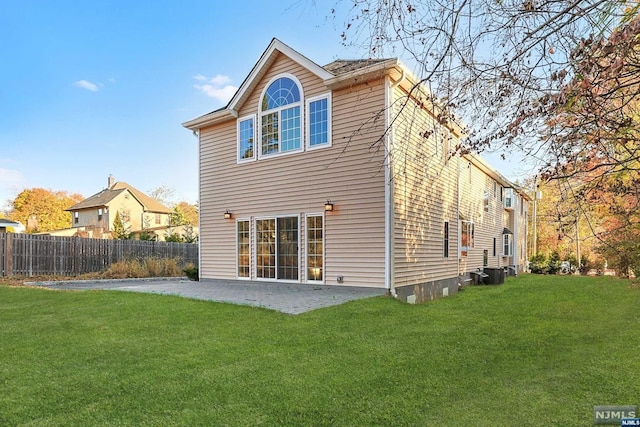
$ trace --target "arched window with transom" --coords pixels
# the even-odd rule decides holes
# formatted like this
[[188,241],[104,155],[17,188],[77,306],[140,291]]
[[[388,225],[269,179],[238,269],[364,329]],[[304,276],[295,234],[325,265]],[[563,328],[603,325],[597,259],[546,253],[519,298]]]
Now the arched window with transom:
[[266,156],[302,150],[302,103],[303,97],[301,85],[296,78],[290,75],[282,75],[269,83],[261,98],[260,105],[260,156]]

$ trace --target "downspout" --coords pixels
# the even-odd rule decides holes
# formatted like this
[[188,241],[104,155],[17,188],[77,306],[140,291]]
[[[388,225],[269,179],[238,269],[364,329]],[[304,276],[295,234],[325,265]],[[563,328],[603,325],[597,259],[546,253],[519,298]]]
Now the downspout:
[[456,156],[457,160],[457,196],[456,200],[457,204],[456,211],[457,209],[457,215],[456,219],[457,223],[457,243],[456,247],[457,251],[457,274],[459,279],[460,273],[461,251],[460,247],[461,243],[461,230],[460,211],[461,195],[460,197],[461,189],[461,184],[460,180],[461,168],[460,164],[461,160],[461,155]]
[[394,188],[392,180],[393,176],[393,164],[391,159],[394,143],[394,130],[391,125],[391,118],[394,95],[394,91],[405,78],[405,70],[401,66],[401,75],[398,80],[390,84],[385,84],[385,107],[387,111],[385,117],[385,131],[387,132],[385,156],[385,240],[385,287],[389,290],[390,294],[393,298],[397,298],[397,294],[395,289],[394,272],[394,255],[395,251],[394,244],[395,240],[394,235],[394,224],[395,202]]
[[519,212],[519,194],[513,188],[514,208],[514,228],[513,233],[514,231],[513,248],[513,258],[514,274],[517,275],[518,273],[518,250],[517,250],[519,238],[518,232]]
[[[199,205],[198,214],[199,233],[198,238],[198,280],[202,279],[201,275],[202,271],[201,264],[202,266],[202,241],[201,236],[202,232],[201,223],[201,210]],[[198,200],[201,201],[201,169],[200,165],[201,157],[201,131],[202,130],[198,129],[193,132],[194,136],[198,139],[197,144],[198,142]]]

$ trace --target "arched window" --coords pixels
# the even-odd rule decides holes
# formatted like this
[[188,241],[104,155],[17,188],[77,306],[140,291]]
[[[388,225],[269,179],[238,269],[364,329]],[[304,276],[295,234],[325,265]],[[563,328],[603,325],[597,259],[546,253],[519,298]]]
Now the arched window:
[[302,128],[301,118],[302,98],[301,89],[298,82],[291,77],[285,76],[278,78],[269,84],[261,99],[260,126],[260,155],[265,156],[288,152],[301,150]]

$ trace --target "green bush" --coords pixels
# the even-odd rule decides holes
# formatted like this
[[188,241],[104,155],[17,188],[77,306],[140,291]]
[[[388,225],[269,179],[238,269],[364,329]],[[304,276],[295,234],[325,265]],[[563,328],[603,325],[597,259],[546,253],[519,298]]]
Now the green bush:
[[197,266],[191,265],[189,265],[183,269],[183,271],[187,277],[191,280],[198,281],[199,279],[199,271]]
[[547,270],[548,274],[556,274],[560,271],[561,267],[561,262],[559,254],[557,251],[553,251],[551,255],[548,262],[548,268]]
[[536,255],[530,258],[529,270],[530,268],[531,273],[538,274],[548,274],[548,262],[545,255],[541,254]]

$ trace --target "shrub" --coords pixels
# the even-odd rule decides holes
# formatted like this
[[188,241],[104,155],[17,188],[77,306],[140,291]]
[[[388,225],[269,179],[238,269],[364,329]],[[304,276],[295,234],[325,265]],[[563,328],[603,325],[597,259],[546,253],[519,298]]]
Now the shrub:
[[146,258],[141,260],[136,259],[128,260],[122,260],[114,263],[106,270],[100,274],[100,278],[107,279],[137,278],[152,277],[179,277],[183,274],[179,260],[174,258],[169,259],[155,258]]
[[541,254],[536,255],[530,258],[529,270],[530,268],[531,273],[538,274],[547,274],[548,270],[548,262],[545,255]]
[[588,273],[593,267],[589,259],[586,255],[582,255],[581,257],[581,261],[579,271],[581,275],[587,275]]
[[556,274],[560,271],[561,267],[561,263],[559,254],[557,251],[553,251],[551,255],[548,262],[548,271],[547,269],[548,274]]
[[194,264],[188,264],[183,270],[183,271],[187,277],[191,280],[198,281],[199,279],[199,272],[198,267],[193,265]]

